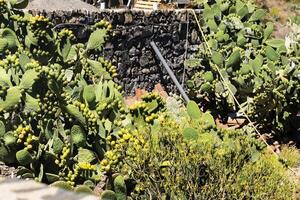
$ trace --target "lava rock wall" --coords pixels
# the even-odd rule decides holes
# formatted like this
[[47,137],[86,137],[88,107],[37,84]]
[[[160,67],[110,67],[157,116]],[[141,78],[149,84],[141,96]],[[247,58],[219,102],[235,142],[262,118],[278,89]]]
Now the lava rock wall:
[[[186,81],[193,73],[188,69],[184,70],[184,63],[186,59],[190,58],[198,51],[198,47],[201,42],[200,34],[198,31],[197,25],[191,11],[187,10],[157,11],[131,10],[102,10],[102,11],[90,13],[89,12],[73,11],[72,12],[60,11],[50,13],[32,12],[34,14],[42,14],[48,16],[55,24],[68,23],[73,23],[90,25],[102,19],[105,19],[111,22],[114,28],[113,35],[105,47],[103,56],[112,61],[117,67],[119,75],[118,82],[123,85],[125,90],[128,95],[134,94],[135,88],[143,88],[151,91],[156,83],[161,83],[168,92],[177,92],[177,89],[152,49],[149,42],[154,41],[160,50],[162,54],[180,82],[182,82],[183,76]],[[87,36],[83,32],[83,37]]]

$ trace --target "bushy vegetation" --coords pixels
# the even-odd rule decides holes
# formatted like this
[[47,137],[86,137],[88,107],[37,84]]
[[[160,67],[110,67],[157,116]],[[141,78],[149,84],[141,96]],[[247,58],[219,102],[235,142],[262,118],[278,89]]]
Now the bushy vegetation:
[[293,199],[294,191],[293,184],[286,175],[286,170],[276,157],[266,150],[264,144],[242,131],[230,131],[217,129],[212,118],[208,113],[202,114],[194,102],[190,102],[186,109],[180,106],[174,113],[174,104],[171,105],[172,112],[168,109],[157,118],[151,126],[140,122],[134,126],[138,129],[121,129],[114,138],[108,138],[111,148],[106,154],[106,159],[102,161],[110,164],[112,170],[120,173],[136,186],[130,195],[134,199],[252,199]]
[[[108,22],[102,20],[94,25],[89,40],[85,43],[76,43],[76,38],[70,30],[54,31],[50,20],[42,16],[32,16],[17,10],[26,6],[28,1],[16,1],[0,0],[0,90],[0,161],[18,167],[18,176],[32,179],[79,192],[90,192],[101,190],[101,199],[252,199],[292,199],[294,194],[294,183],[286,175],[286,169],[277,158],[268,152],[263,144],[247,130],[221,130],[216,128],[213,117],[208,113],[202,113],[195,102],[189,102],[186,109],[178,100],[169,97],[166,101],[156,93],[145,94],[140,101],[128,107],[124,104],[121,89],[113,80],[116,75],[116,69],[109,61],[97,56],[101,53],[103,45],[108,38],[112,28]],[[206,73],[205,78],[215,74]]]
[[[274,39],[272,35],[275,26],[271,22],[265,23],[264,18],[266,11],[257,7],[252,3],[247,1],[237,0],[226,1],[222,0],[217,0],[209,3],[204,3],[203,17],[201,19],[202,27],[209,46],[212,51],[212,55],[208,50],[206,44],[202,44],[198,55],[195,60],[190,61],[189,66],[194,68],[198,71],[188,83],[190,90],[190,94],[202,104],[205,108],[213,110],[225,117],[232,112],[239,112],[242,110],[248,114],[252,120],[263,125],[266,130],[278,132],[287,132],[298,129],[299,122],[298,112],[300,107],[299,98],[300,91],[299,90],[300,81],[299,76],[299,33],[292,33],[285,39]],[[227,87],[222,82],[217,67],[218,67],[227,84],[237,99],[242,104],[242,108],[239,108],[229,92]]]
[[299,166],[300,162],[300,158],[299,149],[298,149],[294,146],[283,145],[281,149],[280,156],[281,159],[289,166],[294,168]]

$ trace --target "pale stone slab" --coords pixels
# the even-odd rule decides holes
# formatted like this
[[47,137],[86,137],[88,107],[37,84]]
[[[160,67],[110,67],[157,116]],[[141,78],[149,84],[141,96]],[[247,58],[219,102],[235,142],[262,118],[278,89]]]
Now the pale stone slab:
[[96,12],[100,10],[96,8],[96,7],[84,2],[80,0],[34,0],[30,1],[28,6],[27,6],[26,10],[37,10],[41,11],[44,10],[48,12],[59,11],[68,11],[81,10],[83,11]]
[[50,187],[44,184],[38,183],[32,180],[7,179],[8,180],[0,179],[0,200],[100,200],[96,196],[81,194],[68,191],[58,188],[54,187]]

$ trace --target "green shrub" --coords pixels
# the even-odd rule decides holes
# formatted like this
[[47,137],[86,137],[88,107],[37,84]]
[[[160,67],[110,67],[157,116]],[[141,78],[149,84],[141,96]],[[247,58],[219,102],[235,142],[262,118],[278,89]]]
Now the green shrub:
[[[297,115],[300,108],[299,95],[300,93],[299,88],[300,82],[299,75],[299,57],[300,53],[299,42],[299,37],[291,33],[285,40],[273,38],[272,33],[274,29],[273,23],[264,21],[264,17],[266,13],[263,9],[257,8],[256,5],[250,2],[241,0],[216,0],[209,3],[204,3],[204,9],[200,23],[212,52],[211,55],[204,43],[201,44],[199,53],[195,59],[189,61],[188,65],[192,66],[197,73],[194,74],[192,79],[187,81],[187,85],[190,91],[190,95],[208,109],[218,113],[225,117],[230,113],[243,111],[248,114],[252,120],[262,124],[265,130],[278,132],[276,133],[287,132],[297,129],[299,117]],[[240,109],[228,91],[228,86],[242,106]],[[224,78],[226,85],[222,82],[217,67]]]
[[193,103],[189,103],[187,107],[194,110],[186,110],[181,107],[175,112],[176,108],[172,107],[159,115],[152,125],[142,124],[136,124],[137,129],[121,129],[114,138],[109,140],[111,148],[106,154],[106,159],[101,162],[103,166],[110,166],[109,173],[120,172],[130,182],[134,184],[134,189],[130,191],[133,199],[292,199],[294,194],[294,182],[287,177],[286,169],[275,156],[268,152],[263,143],[241,130],[227,130],[217,129],[213,124],[213,119],[208,113],[204,114],[198,113],[199,108],[195,107]]
[[285,145],[281,147],[280,157],[288,166],[293,167],[299,167],[300,161],[300,154],[299,149],[298,149],[294,146],[289,146]]

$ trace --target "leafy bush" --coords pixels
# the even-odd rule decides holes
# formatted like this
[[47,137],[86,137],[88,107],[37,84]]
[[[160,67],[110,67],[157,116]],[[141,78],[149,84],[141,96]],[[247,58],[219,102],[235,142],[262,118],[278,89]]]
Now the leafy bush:
[[280,157],[288,166],[293,167],[299,167],[300,161],[300,154],[299,149],[298,149],[294,146],[289,146],[285,145],[281,147]]
[[127,184],[132,184],[135,188],[130,191],[132,199],[256,199],[292,199],[294,193],[293,182],[286,177],[286,170],[274,155],[270,155],[263,144],[243,131],[220,130],[215,127],[212,117],[208,113],[202,114],[195,103],[190,102],[187,107],[187,111],[182,107],[174,108],[174,103],[165,113],[160,113],[158,119],[154,120],[153,125],[141,124],[136,124],[137,129],[125,128],[119,131],[115,137],[107,139],[112,149],[106,153],[106,159],[102,160],[102,165],[110,165],[110,172],[120,172],[127,180]]
[[[255,121],[276,132],[286,132],[297,129],[300,123],[296,123],[299,119],[298,114],[300,107],[299,96],[300,92],[299,65],[299,37],[289,36],[286,40],[273,38],[272,34],[274,27],[273,23],[269,22],[264,22],[265,11],[256,7],[255,4],[246,1],[238,0],[225,1],[223,0],[217,0],[210,3],[205,3],[201,24],[205,34],[208,44],[212,50],[212,56],[203,42],[200,46],[200,50],[196,59],[190,61],[190,66],[195,67],[198,71],[187,84],[190,90],[190,94],[207,108],[216,111],[226,117],[228,113],[235,112],[244,111]],[[237,106],[229,92],[222,82],[217,67],[220,68],[221,73],[224,78],[226,83],[242,105],[241,111]]]

